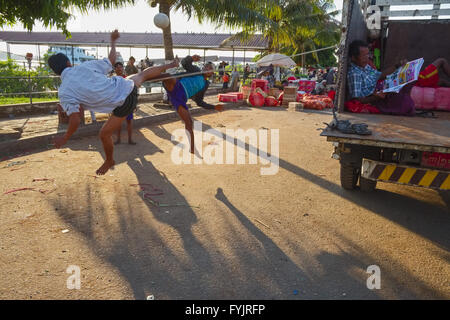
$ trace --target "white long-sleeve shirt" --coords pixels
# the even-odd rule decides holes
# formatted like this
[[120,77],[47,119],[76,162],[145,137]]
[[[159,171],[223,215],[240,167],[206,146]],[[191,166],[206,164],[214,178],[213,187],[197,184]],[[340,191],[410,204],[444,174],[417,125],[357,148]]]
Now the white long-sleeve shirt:
[[111,113],[113,109],[123,104],[128,95],[132,92],[134,85],[134,81],[119,76],[107,77],[107,74],[112,71],[112,65],[108,58],[101,60],[96,60],[85,62],[77,66],[64,69],[61,75],[62,83],[58,91],[59,98],[61,105],[68,116],[74,112],[79,112],[79,106],[82,105],[86,109],[101,113]]

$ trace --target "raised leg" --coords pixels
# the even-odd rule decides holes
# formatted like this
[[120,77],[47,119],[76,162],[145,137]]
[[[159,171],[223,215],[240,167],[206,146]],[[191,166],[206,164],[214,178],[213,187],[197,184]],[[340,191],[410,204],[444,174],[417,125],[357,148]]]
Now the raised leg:
[[141,72],[137,74],[132,75],[126,78],[133,80],[136,86],[140,87],[143,82],[150,80],[159,76],[168,69],[172,68],[177,67],[179,66],[179,62],[176,58],[172,63],[164,65],[151,67],[147,68]]
[[439,69],[443,70],[446,74],[446,75],[450,77],[450,65],[446,59],[444,58],[439,58],[433,62],[433,66],[434,65]]

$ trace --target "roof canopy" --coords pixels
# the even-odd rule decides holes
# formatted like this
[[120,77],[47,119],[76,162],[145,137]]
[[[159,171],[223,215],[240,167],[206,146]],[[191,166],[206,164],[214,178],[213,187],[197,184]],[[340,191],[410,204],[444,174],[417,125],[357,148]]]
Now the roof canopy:
[[[255,51],[268,49],[268,41],[261,35],[256,35],[245,41],[237,39],[225,41],[230,38],[232,34],[183,33],[182,33],[172,33],[173,47],[179,49],[202,49],[225,50],[235,50],[240,51],[247,50],[251,50]],[[71,39],[66,39],[64,35],[58,32],[30,32],[0,31],[0,40],[12,44],[57,45],[92,46],[108,46],[110,43],[110,33],[106,32],[73,32]],[[116,44],[119,47],[161,48],[164,48],[162,33],[122,33]]]

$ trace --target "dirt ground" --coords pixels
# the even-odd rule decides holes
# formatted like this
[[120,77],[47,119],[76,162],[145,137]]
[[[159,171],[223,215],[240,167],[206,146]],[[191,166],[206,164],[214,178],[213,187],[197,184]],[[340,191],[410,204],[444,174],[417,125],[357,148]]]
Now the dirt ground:
[[[261,175],[262,164],[174,164],[171,155],[177,148],[170,135],[183,126],[179,120],[134,131],[136,146],[121,144],[115,150],[116,167],[103,177],[95,178],[95,171],[102,163],[101,143],[97,137],[69,141],[65,149],[48,149],[0,162],[0,299],[145,299],[150,295],[160,299],[450,299],[450,257],[450,194],[427,189],[381,184],[374,193],[350,192],[339,187],[339,162],[330,158],[334,148],[316,131],[332,118],[329,114],[286,111],[281,108],[255,109],[242,108],[195,117],[207,129],[252,129],[270,132],[279,128],[279,172],[274,175]],[[381,289],[369,290],[365,284],[370,275],[366,269],[375,264],[381,269]],[[79,266],[81,289],[68,289],[68,266]],[[151,184],[156,190],[146,186],[148,195],[160,205],[144,199],[139,187],[132,184]],[[36,189],[3,194],[9,190],[31,186]],[[27,161],[13,166],[11,161]],[[33,181],[33,179],[55,179],[47,181]],[[210,141],[204,141],[204,146],[211,146]]]

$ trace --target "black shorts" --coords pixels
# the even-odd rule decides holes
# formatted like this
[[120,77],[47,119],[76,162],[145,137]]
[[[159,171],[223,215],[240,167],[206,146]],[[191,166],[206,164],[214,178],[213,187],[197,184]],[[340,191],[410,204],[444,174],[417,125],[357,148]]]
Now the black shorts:
[[126,117],[134,112],[137,106],[138,94],[138,89],[135,85],[132,91],[127,97],[123,104],[121,106],[117,107],[113,110],[113,115],[117,117]]

